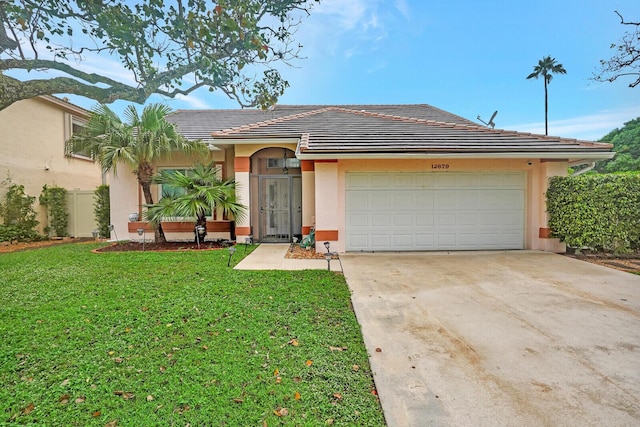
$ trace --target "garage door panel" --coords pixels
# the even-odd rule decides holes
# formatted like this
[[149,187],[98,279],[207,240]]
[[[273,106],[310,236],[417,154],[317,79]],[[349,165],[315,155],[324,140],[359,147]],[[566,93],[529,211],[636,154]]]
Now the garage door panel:
[[372,249],[377,250],[389,250],[391,241],[390,239],[390,235],[386,234],[375,234],[371,236],[371,243]]
[[495,216],[499,218],[499,223],[505,227],[512,226],[520,230],[524,225],[524,220],[522,216],[519,212],[507,213],[508,212],[503,212]]
[[458,179],[457,175],[453,174],[433,174],[433,182],[434,188],[442,189],[451,188],[455,188],[459,185],[458,183]]
[[407,213],[403,213],[405,214],[397,214],[393,216],[393,225],[396,227],[408,227],[410,228],[414,226],[414,215]]
[[451,233],[441,233],[437,235],[437,241],[438,247],[455,247],[456,243],[456,238],[455,234]]
[[452,191],[439,191],[437,194],[437,205],[435,208],[436,210],[449,209],[456,209],[457,203],[457,199],[456,194]]
[[386,189],[391,187],[391,181],[392,177],[390,175],[384,174],[374,174],[376,175],[371,175],[370,182],[371,187],[373,188]]
[[525,173],[448,173],[347,173],[347,191],[346,195],[347,217],[347,250],[462,250],[485,249],[523,249],[524,240]]
[[423,250],[436,248],[434,244],[435,239],[435,235],[427,233],[416,233],[415,238],[416,247],[418,250],[423,249]]
[[524,192],[521,190],[513,190],[508,189],[504,190],[484,190],[479,193],[479,202],[478,209],[503,210],[505,209],[524,210]]
[[425,173],[423,174],[416,174],[414,180],[416,189],[427,190],[435,188],[434,179],[435,174],[429,174]]
[[370,222],[373,227],[387,227],[390,225],[391,221],[391,215],[389,214],[382,213],[378,214],[372,214],[370,217]]
[[418,210],[431,210],[435,208],[436,204],[436,192],[428,190],[426,191],[421,190],[415,192],[415,208]]
[[414,175],[410,174],[393,174],[392,185],[393,183],[393,188],[400,188],[411,189],[415,188],[415,182]]
[[456,222],[455,211],[453,211],[449,212],[439,213],[437,216],[437,227],[455,226]]
[[353,230],[359,227],[369,228],[370,224],[369,219],[369,214],[354,214],[352,213],[347,215],[347,227]]
[[346,199],[346,208],[348,212],[354,210],[370,210],[369,203],[370,195],[363,191],[348,191]]
[[368,208],[376,210],[381,209],[385,209],[389,207],[391,198],[394,193],[387,191],[378,191],[370,195],[369,204]]
[[459,233],[457,237],[458,237],[457,242],[460,245],[464,247],[473,247],[477,246],[482,243],[480,242],[479,241],[479,237],[478,235],[473,233],[467,234],[463,233]]
[[416,212],[415,217],[415,222],[416,226],[422,229],[423,228],[428,226],[431,227],[435,225],[435,215],[431,213]]
[[366,247],[370,246],[369,241],[369,234],[363,234],[351,233],[347,238],[347,246],[350,247],[366,248]]
[[478,215],[475,213],[457,213],[456,216],[456,222],[459,226],[463,226],[468,225],[477,226],[478,224]]
[[401,249],[405,249],[410,248],[413,246],[413,235],[411,234],[394,234],[393,237],[393,248]]
[[355,190],[362,189],[367,189],[371,188],[370,181],[370,175],[364,174],[347,174],[346,180],[346,184],[348,188]]
[[386,201],[388,206],[391,199],[394,205],[395,210],[410,209],[414,207],[415,203],[415,199],[413,191],[401,191],[397,192],[389,193],[389,197]]
[[467,210],[478,209],[480,196],[478,192],[473,190],[460,190],[456,192],[456,210]]

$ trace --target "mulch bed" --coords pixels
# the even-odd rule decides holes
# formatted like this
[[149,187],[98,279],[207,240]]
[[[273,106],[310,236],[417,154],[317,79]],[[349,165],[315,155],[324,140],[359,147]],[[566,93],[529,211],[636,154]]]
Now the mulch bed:
[[616,255],[608,253],[598,252],[588,252],[572,253],[564,254],[569,257],[596,264],[619,270],[636,274],[640,274],[640,253],[635,252],[628,254]]
[[302,248],[299,244],[295,244],[290,247],[286,254],[285,258],[292,259],[324,259],[324,253],[317,253],[313,248],[309,250]]
[[94,239],[90,238],[64,238],[60,239],[45,240],[34,242],[0,242],[0,253],[6,253],[34,249],[56,245],[61,244],[75,243],[94,242]]

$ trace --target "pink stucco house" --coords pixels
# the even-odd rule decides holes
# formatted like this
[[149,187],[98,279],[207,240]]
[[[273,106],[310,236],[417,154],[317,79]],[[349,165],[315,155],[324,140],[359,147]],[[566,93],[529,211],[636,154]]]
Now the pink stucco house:
[[[569,167],[612,157],[611,146],[607,144],[489,128],[428,105],[361,105],[309,106],[278,106],[268,111],[248,110],[187,110],[174,112],[168,117],[188,139],[199,139],[210,148],[210,158],[222,166],[225,177],[234,177],[238,184],[237,194],[249,213],[243,221],[233,224],[215,213],[210,222],[210,236],[233,237],[240,243],[250,236],[257,242],[288,242],[307,235],[314,229],[318,250],[324,251],[323,242],[330,241],[332,250],[341,252],[378,251],[532,249],[561,252],[565,249],[562,243],[550,238],[545,209],[545,194],[549,176],[566,175]],[[128,214],[141,211],[141,198],[133,175],[120,172],[112,181],[112,221],[119,236],[136,240],[139,223],[129,223]],[[177,156],[157,168],[188,169],[194,160]]]

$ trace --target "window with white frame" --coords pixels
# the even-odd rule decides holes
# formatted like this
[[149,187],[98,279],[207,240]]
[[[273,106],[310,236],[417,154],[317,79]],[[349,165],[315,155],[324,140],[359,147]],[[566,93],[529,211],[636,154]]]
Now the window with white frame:
[[93,159],[91,151],[85,150],[74,150],[73,146],[70,142],[71,137],[75,134],[80,133],[86,125],[86,121],[71,114],[65,113],[65,155],[68,156],[77,157],[87,159]]

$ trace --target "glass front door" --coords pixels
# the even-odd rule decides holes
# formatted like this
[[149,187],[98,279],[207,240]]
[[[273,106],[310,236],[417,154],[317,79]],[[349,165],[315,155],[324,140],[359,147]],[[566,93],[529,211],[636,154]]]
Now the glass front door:
[[260,242],[289,242],[291,239],[291,188],[290,177],[261,177],[260,184]]

